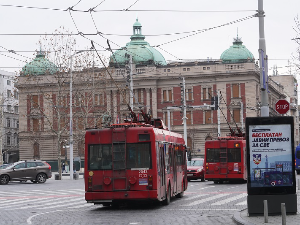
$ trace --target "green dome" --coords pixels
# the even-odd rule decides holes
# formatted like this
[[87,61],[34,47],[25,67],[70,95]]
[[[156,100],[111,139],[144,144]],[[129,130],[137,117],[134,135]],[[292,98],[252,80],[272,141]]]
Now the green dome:
[[26,64],[22,69],[22,75],[39,75],[50,74],[54,74],[59,71],[58,70],[56,65],[45,58],[45,55],[40,51],[36,56],[36,58],[32,61]]
[[220,59],[221,59],[223,63],[237,63],[250,62],[254,62],[254,57],[252,53],[243,45],[241,44],[243,43],[239,37],[235,38],[232,46],[228,49],[224,51],[221,55]]
[[139,65],[149,65],[153,64],[158,65],[165,65],[167,64],[162,54],[158,51],[149,45],[149,43],[144,40],[145,36],[142,35],[141,28],[142,26],[138,20],[137,18],[136,21],[133,26],[133,34],[130,39],[132,40],[130,42],[126,44],[126,46],[119,50],[115,51],[111,57],[110,58],[110,66],[115,67],[123,66],[128,63],[128,57],[126,57],[127,54],[132,56],[133,62],[134,64]]

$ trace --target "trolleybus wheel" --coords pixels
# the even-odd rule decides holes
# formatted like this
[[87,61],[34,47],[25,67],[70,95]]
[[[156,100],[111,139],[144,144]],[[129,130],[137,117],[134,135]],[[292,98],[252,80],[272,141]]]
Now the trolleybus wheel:
[[165,200],[163,202],[164,205],[169,205],[170,204],[171,196],[171,187],[169,184],[168,191],[167,189]]

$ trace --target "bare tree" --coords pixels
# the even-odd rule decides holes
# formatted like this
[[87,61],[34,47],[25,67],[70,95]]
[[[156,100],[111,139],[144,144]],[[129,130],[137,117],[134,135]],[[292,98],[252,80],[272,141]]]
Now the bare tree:
[[[48,40],[47,37],[40,41],[45,57],[49,58],[58,67],[54,74],[48,71],[41,75],[29,74],[20,76],[18,86],[20,93],[20,100],[26,100],[26,105],[23,101],[23,108],[27,108],[27,112],[22,114],[23,118],[23,131],[25,131],[23,137],[28,136],[28,142],[33,148],[35,158],[57,158],[58,163],[59,179],[61,179],[62,169],[62,157],[67,158],[65,149],[68,144],[70,131],[70,103],[72,106],[73,113],[74,143],[77,143],[77,156],[83,156],[84,150],[84,136],[86,128],[98,126],[101,122],[102,112],[105,112],[105,95],[104,93],[106,82],[105,76],[101,69],[94,69],[97,62],[93,56],[93,52],[88,50],[84,51],[80,54],[76,54],[75,48],[76,40],[71,36],[59,35],[63,32],[57,31],[57,35],[55,35]],[[70,102],[70,57],[73,56],[73,63],[72,102]],[[43,147],[49,145],[49,149],[46,151],[42,149],[39,143],[43,143]]]

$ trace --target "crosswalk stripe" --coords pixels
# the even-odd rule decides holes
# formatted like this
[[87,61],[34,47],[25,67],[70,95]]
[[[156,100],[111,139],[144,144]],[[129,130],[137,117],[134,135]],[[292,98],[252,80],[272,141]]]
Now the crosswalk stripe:
[[188,204],[182,206],[192,206],[200,204],[206,202],[220,198],[230,195],[228,194],[217,194],[219,195],[211,196],[212,197],[202,199]]
[[242,194],[228,198],[225,199],[211,204],[212,205],[222,205],[228,203],[232,201],[238,200],[238,199],[246,197],[247,195],[248,194],[244,193]]
[[[24,206],[17,209],[22,209],[35,208],[39,207],[39,208],[50,205],[56,205],[56,207],[63,206],[64,204],[62,203],[69,202],[78,201],[79,199],[80,198],[65,197],[67,198],[63,198],[63,201],[61,197],[59,200],[55,199],[50,200],[50,202],[48,201],[42,204],[32,205],[28,206]],[[60,206],[57,206],[58,205]]]
[[244,201],[243,201],[239,203],[235,204],[236,205],[247,205],[247,200],[246,200]]
[[209,194],[200,194],[192,197],[188,197],[181,200],[186,201],[196,199],[207,195]]
[[2,208],[15,207],[16,204],[25,204],[29,202],[36,202],[34,203],[41,201],[45,201],[45,199],[50,199],[48,198],[40,198],[36,199],[30,199],[26,200],[22,199],[17,199],[21,201],[13,202],[9,202],[4,205],[6,206],[1,206],[0,208]]

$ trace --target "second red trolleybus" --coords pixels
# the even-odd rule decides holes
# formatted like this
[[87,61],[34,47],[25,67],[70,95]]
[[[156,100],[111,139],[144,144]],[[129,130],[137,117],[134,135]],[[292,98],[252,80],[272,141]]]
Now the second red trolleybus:
[[121,124],[115,124],[103,129],[90,129],[86,131],[85,142],[85,199],[89,203],[118,206],[118,203],[135,200],[154,200],[169,204],[172,196],[182,197],[184,192],[187,188],[186,163],[186,148],[182,135],[167,130],[160,119],[150,119],[145,122],[132,122],[128,121]]
[[207,140],[205,143],[205,179],[210,181],[214,181],[214,183],[223,183],[223,181],[232,181],[236,180],[245,181],[247,180],[246,151],[246,142],[245,137],[232,135],[222,138],[220,137],[216,140]]

